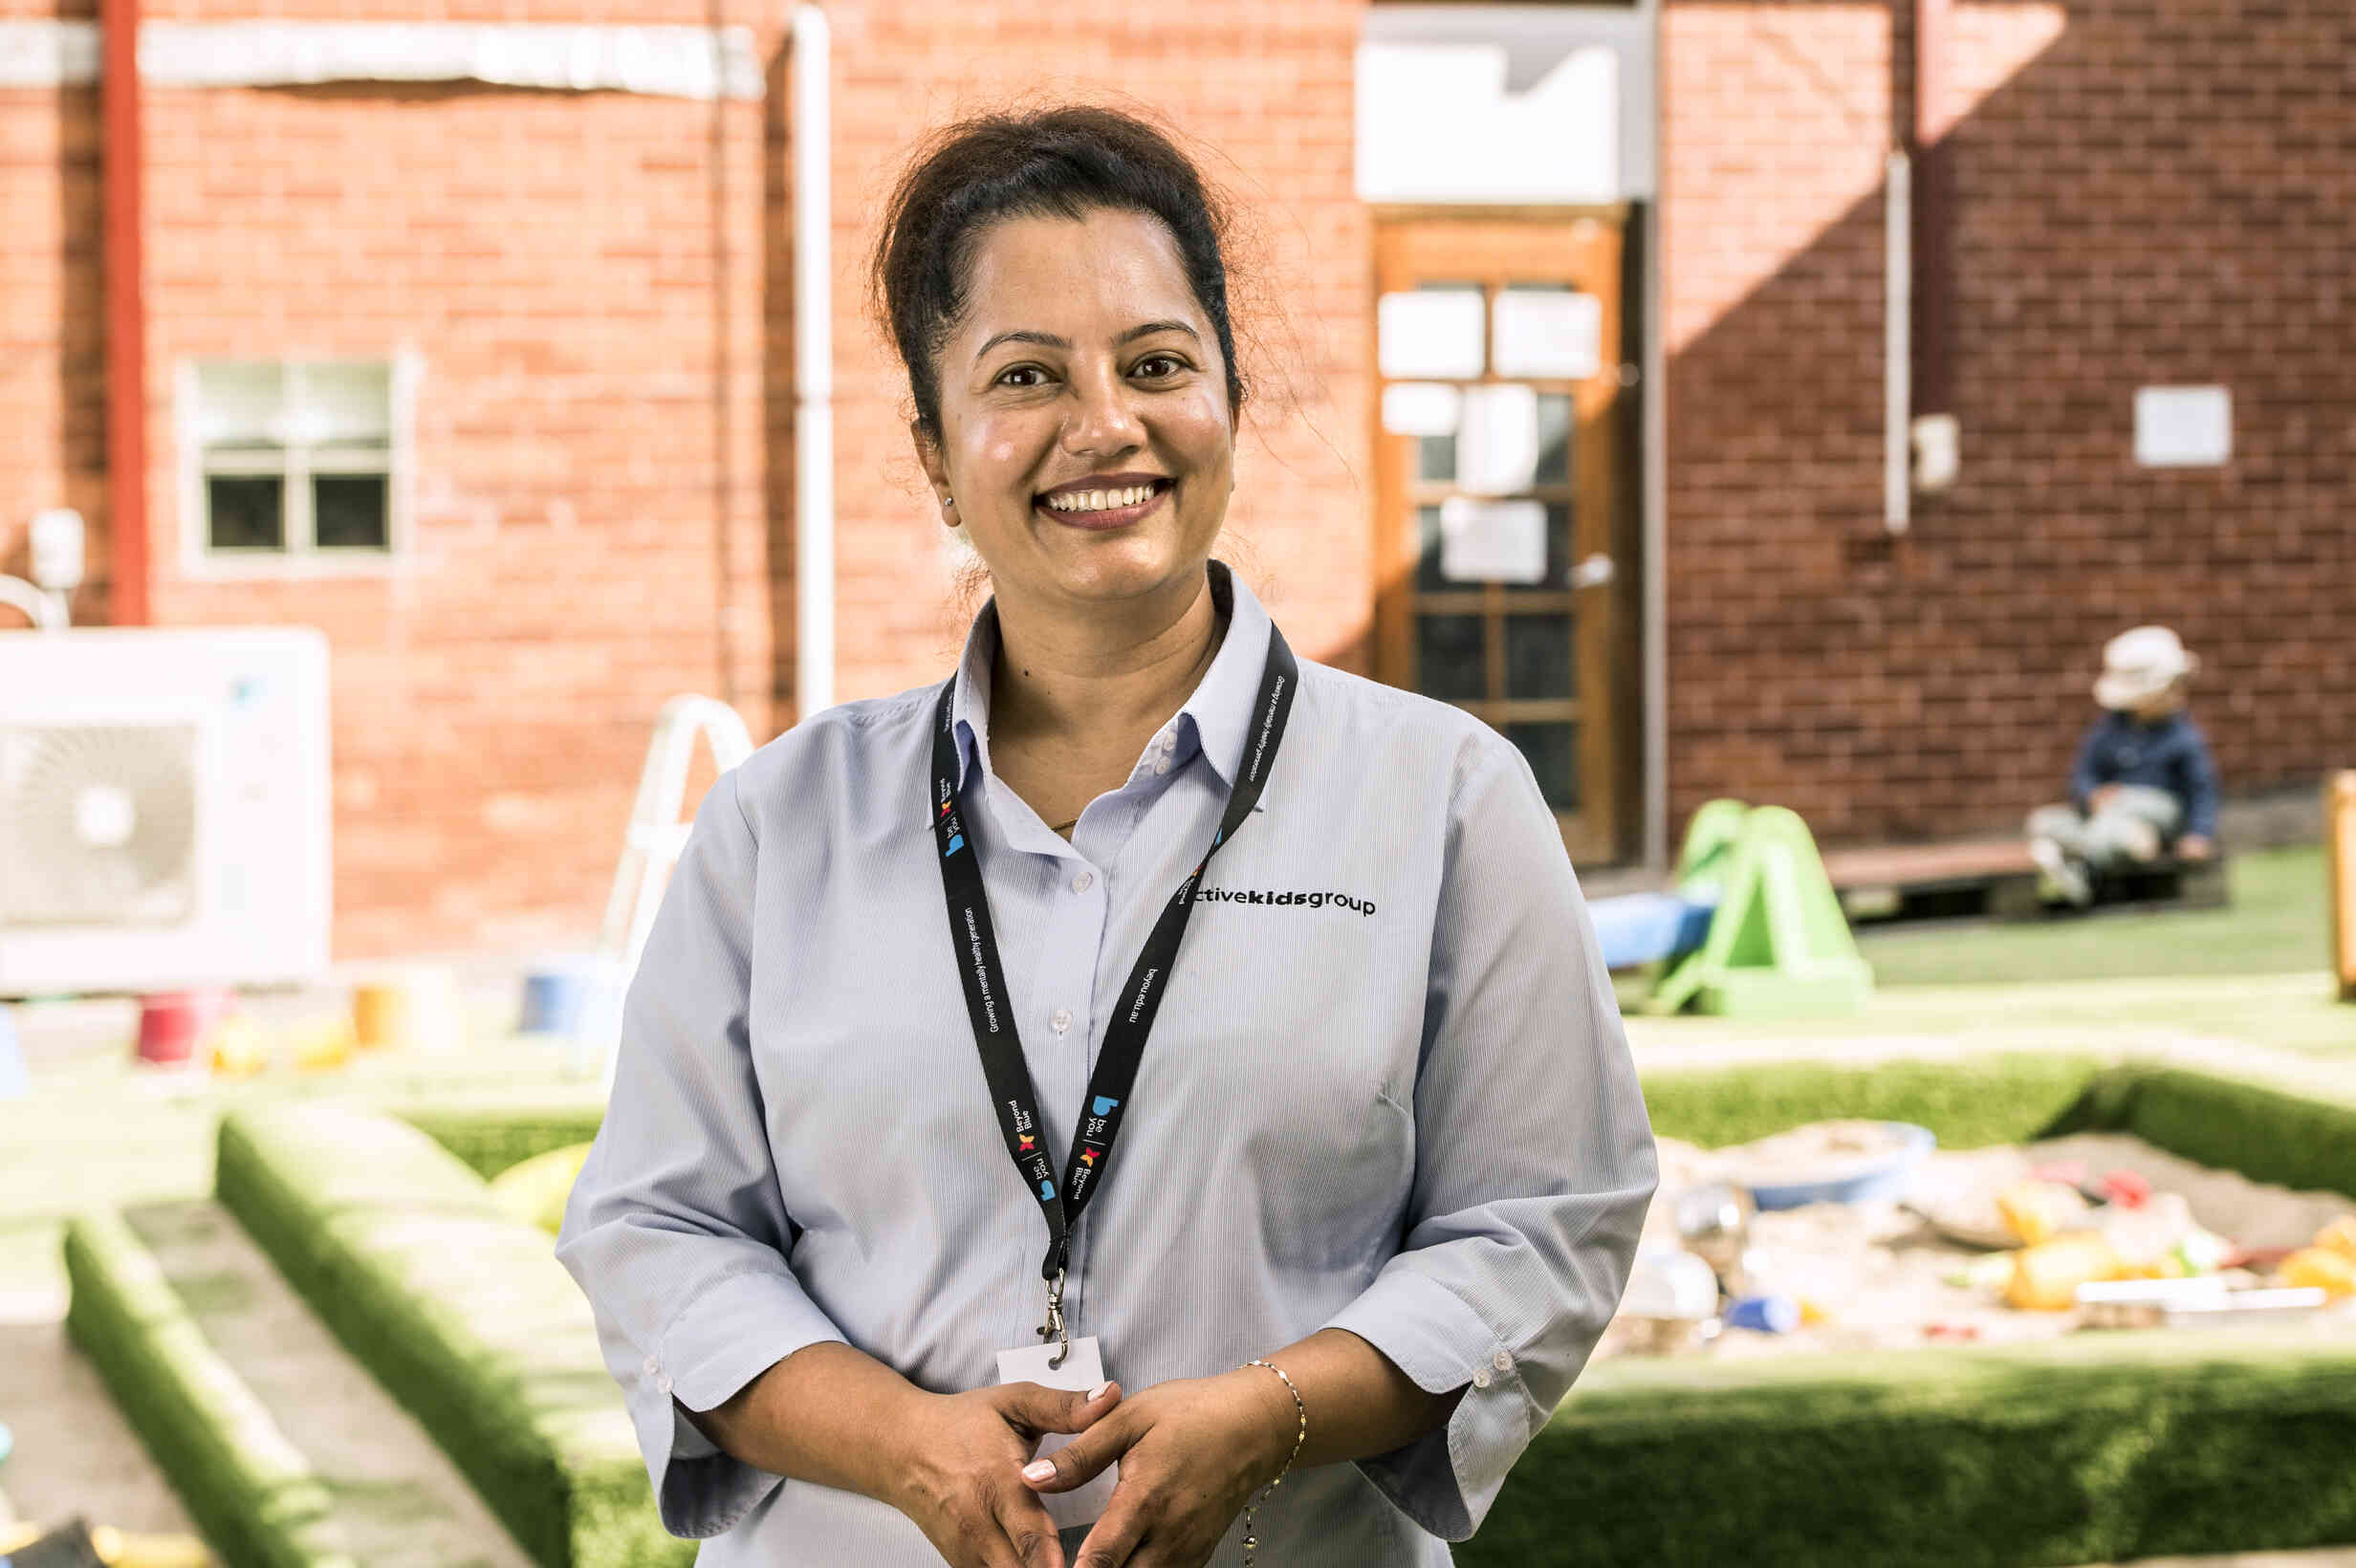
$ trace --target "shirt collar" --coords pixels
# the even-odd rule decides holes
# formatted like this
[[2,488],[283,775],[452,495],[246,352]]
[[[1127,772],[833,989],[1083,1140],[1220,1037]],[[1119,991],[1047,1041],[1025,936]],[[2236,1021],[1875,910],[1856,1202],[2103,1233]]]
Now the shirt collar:
[[[1189,729],[1209,763],[1232,790],[1239,773],[1270,639],[1272,621],[1258,599],[1223,561],[1208,562],[1209,580],[1215,606],[1229,618],[1227,631],[1209,669],[1173,720],[1182,745]],[[954,680],[951,712],[959,757],[958,789],[965,789],[976,761],[987,771],[991,677],[999,642],[994,598],[974,618]]]

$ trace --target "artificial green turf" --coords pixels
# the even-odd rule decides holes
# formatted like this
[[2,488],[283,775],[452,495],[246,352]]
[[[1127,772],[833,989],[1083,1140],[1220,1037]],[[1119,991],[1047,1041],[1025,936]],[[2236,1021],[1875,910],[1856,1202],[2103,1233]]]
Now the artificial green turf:
[[2272,974],[2321,968],[2328,961],[2326,875],[2321,846],[2306,845],[2236,855],[2228,869],[2232,902],[2225,908],[2145,913],[2056,914],[2030,921],[1857,927],[1859,944],[1882,989],[2121,978]]
[[234,1112],[222,1120],[216,1166],[217,1194],[353,1355],[416,1417],[543,1568],[684,1568],[697,1549],[663,1529],[626,1409],[603,1360],[590,1310],[542,1233],[501,1213],[477,1174],[417,1129],[392,1117],[310,1106]]
[[72,1290],[67,1331],[102,1376],[112,1395],[229,1568],[358,1568],[348,1557],[327,1545],[334,1497],[236,1373],[206,1339],[151,1252],[118,1213],[108,1210],[79,1215],[65,1228],[64,1257]]
[[2113,1075],[2123,1084],[2118,1125],[2146,1141],[2203,1165],[2236,1170],[2252,1179],[2298,1189],[2331,1190],[2356,1198],[2356,1104],[2174,1069],[2146,1068]]
[[540,1153],[593,1141],[602,1119],[602,1108],[564,1107],[541,1113],[491,1110],[397,1109],[395,1113],[424,1132],[488,1180]]
[[2085,1336],[2018,1346],[1802,1357],[1734,1364],[1627,1358],[1593,1367],[1522,1457],[1478,1535],[1455,1548],[1457,1561],[1479,1568],[1707,1563],[1895,1568],[1994,1568],[2335,1544],[2356,1536],[2356,1351],[2341,1341],[2280,1342],[2238,1329]]
[[1711,1147],[1746,1143],[1803,1122],[1837,1118],[1909,1122],[1931,1128],[1944,1147],[1965,1148],[2035,1140],[2070,1114],[2101,1076],[2101,1064],[2089,1056],[2012,1054],[1944,1062],[1897,1059],[1860,1069],[1800,1060],[1708,1070],[1667,1070],[1643,1074],[1641,1082],[1655,1134]]

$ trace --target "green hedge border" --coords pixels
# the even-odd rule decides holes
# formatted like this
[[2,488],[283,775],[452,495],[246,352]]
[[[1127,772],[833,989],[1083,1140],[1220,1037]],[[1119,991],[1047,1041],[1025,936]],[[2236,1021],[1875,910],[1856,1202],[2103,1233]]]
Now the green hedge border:
[[487,1181],[538,1154],[593,1141],[602,1119],[602,1107],[513,1111],[397,1107],[392,1114],[419,1128]]
[[1777,1061],[1711,1069],[1684,1068],[1644,1073],[1641,1083],[1655,1132],[1711,1148],[1746,1143],[1805,1122],[1834,1118],[1904,1121],[1930,1127],[1944,1148],[1971,1148],[2037,1139],[2074,1116],[2084,1116],[2106,1074],[2103,1062],[2090,1056],[2012,1053],[1950,1060],[1891,1060],[1862,1068],[1812,1061]]
[[62,1250],[72,1291],[66,1323],[70,1336],[96,1366],[116,1402],[229,1568],[360,1568],[351,1557],[322,1542],[335,1508],[332,1493],[257,1398],[206,1338],[167,1280],[159,1261],[120,1214],[110,1210],[76,1216],[66,1230]]
[[294,1105],[230,1112],[219,1125],[216,1194],[362,1365],[423,1424],[534,1560],[550,1568],[685,1568],[698,1548],[664,1530],[623,1401],[603,1362],[589,1308],[542,1232],[501,1214],[478,1174],[419,1129],[390,1116]]
[[1722,1563],[1763,1565],[1876,1564],[1890,1568],[1998,1568],[2329,1545],[2356,1539],[2356,1353],[2255,1341],[2247,1329],[2092,1337],[2020,1348],[1926,1350],[1720,1365],[1629,1361],[1593,1367],[1522,1458],[1479,1535],[1455,1552],[1467,1565]]

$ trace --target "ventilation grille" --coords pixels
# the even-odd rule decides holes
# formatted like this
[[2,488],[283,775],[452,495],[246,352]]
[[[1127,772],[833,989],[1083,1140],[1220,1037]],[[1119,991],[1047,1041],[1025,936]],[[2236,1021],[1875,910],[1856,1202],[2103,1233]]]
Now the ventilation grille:
[[196,914],[197,729],[191,725],[0,727],[0,926],[174,926]]

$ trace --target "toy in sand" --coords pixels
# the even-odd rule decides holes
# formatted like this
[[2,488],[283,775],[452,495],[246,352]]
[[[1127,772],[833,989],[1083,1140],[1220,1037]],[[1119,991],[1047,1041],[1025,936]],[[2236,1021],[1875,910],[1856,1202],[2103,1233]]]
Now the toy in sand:
[[[1694,1292],[1631,1291],[1596,1354],[1698,1352],[1735,1357],[1906,1346],[1943,1341],[2006,1342],[2099,1328],[2265,1321],[2301,1332],[2356,1335],[2356,1212],[2343,1195],[2296,1192],[2192,1164],[2122,1134],[2084,1134],[2028,1146],[1927,1152],[1912,1168],[1904,1195],[1750,1209],[1731,1198],[1749,1181],[1831,1165],[1839,1154],[1865,1169],[1890,1145],[1868,1130],[1885,1123],[1823,1122],[1738,1147],[1708,1151],[1671,1139],[1659,1140],[1663,1196],[1647,1216],[1641,1270],[1660,1275],[1674,1252],[1713,1269],[1721,1292],[1703,1327]],[[1689,1317],[1680,1324],[1647,1320],[1665,1301]]]
[[135,1535],[105,1526],[90,1526],[78,1517],[52,1530],[29,1524],[0,1524],[0,1561],[15,1568],[217,1568],[217,1560],[201,1541],[192,1536]]

